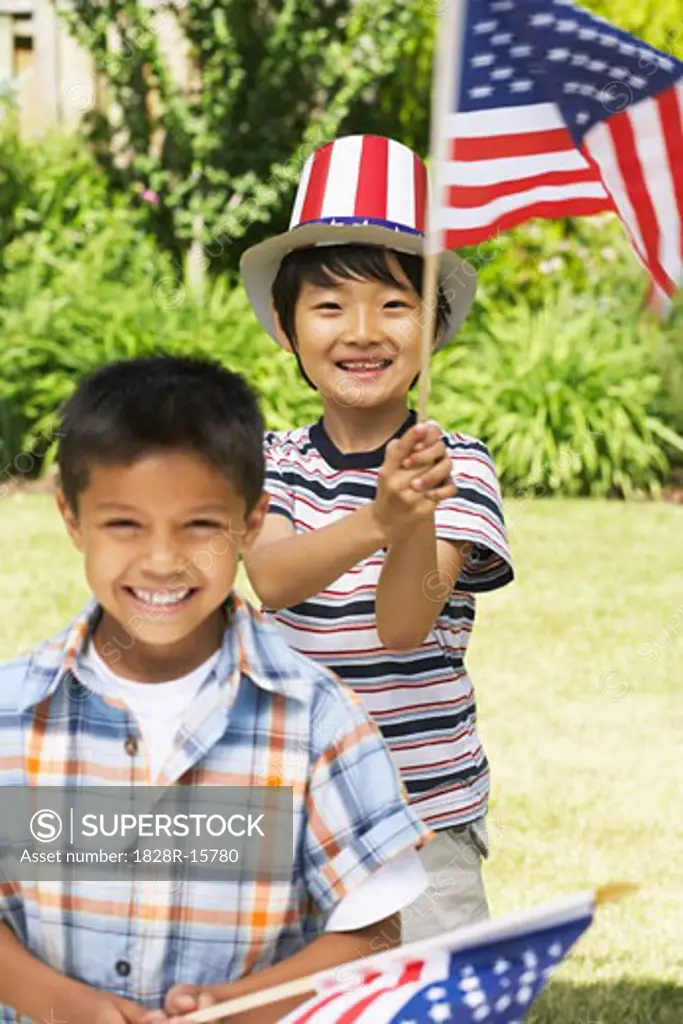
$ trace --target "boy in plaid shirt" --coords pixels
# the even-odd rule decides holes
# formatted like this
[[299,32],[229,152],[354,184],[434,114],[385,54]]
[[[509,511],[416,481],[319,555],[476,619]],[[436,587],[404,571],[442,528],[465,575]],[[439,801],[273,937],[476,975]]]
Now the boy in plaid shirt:
[[[57,884],[0,881],[0,1021],[41,1020],[88,1024],[145,1024],[318,971],[400,942],[397,914],[425,888],[426,878],[415,851],[431,834],[407,805],[391,757],[360,701],[332,673],[288,648],[278,630],[232,594],[239,559],[256,538],[265,516],[263,426],[255,398],[241,378],[208,361],[161,357],[113,363],[88,377],[64,409],[60,435],[58,505],[72,540],[82,553],[93,600],[59,636],[0,668],[0,786],[276,785],[294,788],[294,869],[288,882],[188,881],[177,893],[135,880],[101,884],[74,879]],[[260,1010],[259,1022],[268,1024],[298,1004],[302,998]]]

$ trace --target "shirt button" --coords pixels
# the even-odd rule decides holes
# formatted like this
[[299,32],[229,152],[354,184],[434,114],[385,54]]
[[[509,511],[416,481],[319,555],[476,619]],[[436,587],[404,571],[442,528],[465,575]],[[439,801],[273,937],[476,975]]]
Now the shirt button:
[[123,959],[116,962],[115,967],[116,972],[122,977],[127,977],[131,972],[131,966],[129,962]]
[[126,752],[129,756],[134,757],[138,752],[138,740],[134,737],[131,736],[126,739],[124,746]]

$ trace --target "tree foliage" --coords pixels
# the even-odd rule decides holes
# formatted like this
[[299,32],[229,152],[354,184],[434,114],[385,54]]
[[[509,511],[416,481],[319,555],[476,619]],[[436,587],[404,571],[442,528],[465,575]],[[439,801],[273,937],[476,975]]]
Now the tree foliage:
[[679,0],[639,0],[638,4],[627,0],[582,0],[582,6],[626,31],[630,32],[651,45],[670,54],[678,59],[683,59],[683,3]]
[[[151,9],[136,0],[76,0],[64,14],[76,38],[92,55],[109,100],[109,113],[91,116],[89,130],[117,185],[136,190],[148,199],[151,226],[165,245],[179,254],[198,234],[215,269],[234,269],[244,247],[287,227],[288,210],[306,157],[317,147],[343,131],[372,130],[395,133],[398,126],[408,142],[424,142],[427,112],[420,107],[422,89],[428,92],[430,19],[423,0],[167,0]],[[159,41],[164,19],[167,31],[178,33],[175,52],[186,46],[189,80],[182,87]]]

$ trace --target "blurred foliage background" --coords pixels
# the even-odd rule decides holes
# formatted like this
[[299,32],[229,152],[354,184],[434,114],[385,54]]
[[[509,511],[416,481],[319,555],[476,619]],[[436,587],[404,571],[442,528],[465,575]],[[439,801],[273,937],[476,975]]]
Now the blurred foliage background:
[[[3,475],[40,471],[48,459],[21,459],[22,453],[44,451],[56,410],[82,374],[110,359],[162,350],[211,354],[244,373],[259,390],[269,424],[280,429],[310,421],[320,413],[317,397],[299,378],[295,364],[264,335],[250,312],[236,272],[243,248],[286,228],[300,169],[311,150],[341,132],[372,131],[391,135],[426,154],[436,0],[195,0],[162,6],[182,29],[193,71],[189,89],[180,92],[159,51],[148,8],[134,0],[76,1],[65,15],[75,36],[92,52],[111,103],[109,116],[90,114],[80,135],[53,135],[36,144],[21,139],[10,104],[0,112],[0,464]],[[469,254],[481,276],[477,303],[454,345],[435,358],[430,413],[446,427],[476,434],[491,446],[507,493],[543,495],[657,495],[683,457],[683,313],[680,305],[665,326],[646,311],[647,281],[613,217],[536,224],[506,234]],[[636,6],[617,0],[596,0],[586,6],[666,51],[683,58],[683,0],[661,0]],[[192,242],[207,283],[200,294],[185,285]]]

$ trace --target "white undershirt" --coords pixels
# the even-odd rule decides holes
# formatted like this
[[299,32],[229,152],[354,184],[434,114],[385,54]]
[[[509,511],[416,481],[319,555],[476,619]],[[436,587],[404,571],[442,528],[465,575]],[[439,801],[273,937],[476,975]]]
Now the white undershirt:
[[[100,682],[99,693],[123,701],[137,720],[150,764],[150,776],[154,783],[174,746],[175,736],[200,687],[218,661],[221,651],[216,651],[209,659],[183,677],[161,683],[143,683],[122,678],[109,668],[90,643],[85,654],[85,662]],[[421,895],[429,881],[416,850],[411,848],[384,865],[339,902],[332,912],[326,926],[327,931],[350,931],[365,927],[404,909]]]
[[87,665],[99,679],[99,694],[123,700],[137,721],[146,749],[150,767],[150,778],[154,784],[166,760],[173,750],[176,733],[201,686],[216,664],[220,655],[219,649],[199,666],[184,676],[171,681],[155,683],[143,683],[119,677],[107,666],[91,643],[88,647],[85,658]]

